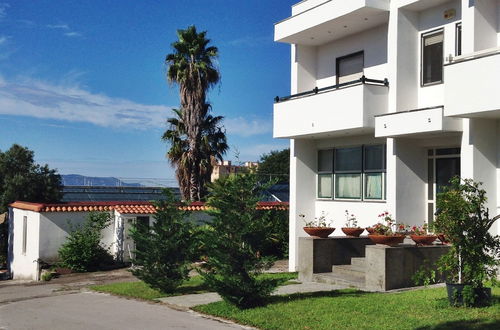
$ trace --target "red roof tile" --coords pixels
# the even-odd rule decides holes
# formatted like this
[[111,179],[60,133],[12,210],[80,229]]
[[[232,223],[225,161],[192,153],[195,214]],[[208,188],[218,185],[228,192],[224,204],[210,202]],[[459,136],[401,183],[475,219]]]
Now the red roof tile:
[[[120,213],[125,214],[153,214],[157,211],[152,202],[140,202],[136,201],[126,202],[121,201],[99,202],[74,202],[51,204],[24,202],[22,201],[17,201],[9,205],[14,208],[39,212],[77,212],[100,211],[108,211],[115,210]],[[267,210],[272,209],[287,210],[290,205],[286,202],[259,202],[257,208]],[[192,202],[194,203],[179,206],[180,209],[188,211],[205,211],[211,209],[203,202]]]

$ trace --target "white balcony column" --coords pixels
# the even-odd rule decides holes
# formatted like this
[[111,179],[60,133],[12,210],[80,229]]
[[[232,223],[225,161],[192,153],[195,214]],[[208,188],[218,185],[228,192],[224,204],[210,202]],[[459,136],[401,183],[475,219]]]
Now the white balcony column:
[[487,205],[493,217],[498,211],[499,202],[497,204],[498,185],[497,187],[499,158],[500,145],[498,133],[498,124],[499,120],[472,118],[474,119],[464,119],[464,129],[462,138],[461,153],[461,178],[469,178],[483,183],[482,188],[486,190],[488,199]]
[[298,238],[307,236],[303,230],[304,224],[302,220],[297,216],[304,213],[310,221],[315,215],[316,183],[317,153],[314,141],[303,139],[290,139],[290,198],[289,221],[289,270],[293,272],[297,270],[297,265],[298,259],[297,248]]

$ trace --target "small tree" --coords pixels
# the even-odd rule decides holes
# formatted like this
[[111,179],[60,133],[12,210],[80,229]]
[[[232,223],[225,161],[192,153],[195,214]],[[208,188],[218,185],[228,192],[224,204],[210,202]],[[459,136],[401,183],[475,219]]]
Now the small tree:
[[90,212],[84,223],[80,225],[74,225],[69,222],[70,229],[71,231],[66,241],[59,250],[59,255],[62,267],[67,267],[77,272],[81,272],[97,270],[101,264],[111,263],[113,259],[109,253],[108,248],[101,244],[102,230],[109,226],[110,222],[110,214],[105,212]]
[[179,204],[169,190],[165,190],[166,199],[155,204],[157,209],[154,222],[151,228],[145,230],[144,225],[137,223],[133,225],[130,233],[136,245],[135,255],[132,262],[138,267],[132,270],[132,273],[151,287],[159,290],[165,293],[171,293],[181,284],[183,280],[187,279],[190,268],[191,257],[193,254],[192,225],[188,219],[188,213],[179,209]]
[[267,154],[263,154],[260,158],[259,165],[257,169],[257,173],[262,181],[269,181],[276,178],[278,183],[289,183],[290,165],[290,149],[288,148],[280,151],[274,150]]
[[208,205],[212,208],[210,212],[213,217],[211,225],[214,230],[205,233],[205,242],[207,250],[207,260],[206,267],[200,271],[208,286],[215,290],[227,301],[241,308],[247,308],[263,304],[265,300],[277,286],[277,280],[258,278],[259,273],[271,266],[275,258],[262,256],[260,249],[266,236],[266,227],[270,220],[270,213],[255,209],[262,195],[263,191],[267,187],[259,185],[255,176],[245,174],[219,179],[209,187]]

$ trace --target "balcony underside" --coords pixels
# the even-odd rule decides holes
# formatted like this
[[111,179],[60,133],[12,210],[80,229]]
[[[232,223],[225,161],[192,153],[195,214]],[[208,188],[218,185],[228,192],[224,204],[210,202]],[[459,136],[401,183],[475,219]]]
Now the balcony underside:
[[280,42],[313,46],[324,44],[380,25],[388,22],[389,14],[389,1],[385,0],[355,0],[343,1],[331,0],[282,21],[275,25],[275,41]]

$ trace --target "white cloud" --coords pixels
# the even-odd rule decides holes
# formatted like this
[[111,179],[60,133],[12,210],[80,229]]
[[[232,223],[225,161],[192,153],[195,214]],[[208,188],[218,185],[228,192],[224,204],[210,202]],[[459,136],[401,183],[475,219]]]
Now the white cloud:
[[11,7],[10,6],[8,3],[0,2],[0,19],[2,19],[6,17],[7,8]]
[[272,132],[272,121],[268,119],[248,119],[243,117],[231,118],[226,117],[224,121],[224,125],[228,133],[245,137],[253,136],[254,135],[267,134]]
[[83,35],[81,33],[77,32],[73,32],[75,31],[71,32],[64,33],[65,36],[70,37],[82,37]]
[[57,29],[68,30],[70,29],[68,25],[66,24],[59,24],[51,25],[53,24],[49,24],[45,26],[50,29]]
[[106,127],[127,127],[138,129],[161,128],[165,126],[165,118],[170,115],[170,107],[159,105],[149,105],[137,103],[126,99],[112,97],[102,94],[92,93],[76,85],[59,85],[43,81],[26,78],[12,81],[4,78],[0,80],[0,114],[59,120],[71,122],[84,122]]

